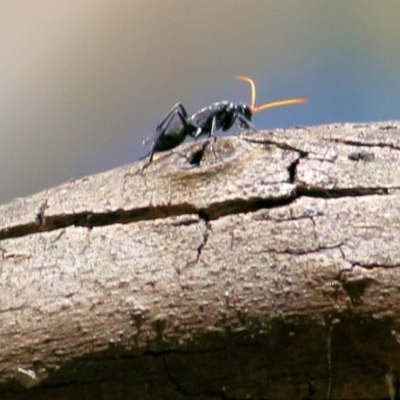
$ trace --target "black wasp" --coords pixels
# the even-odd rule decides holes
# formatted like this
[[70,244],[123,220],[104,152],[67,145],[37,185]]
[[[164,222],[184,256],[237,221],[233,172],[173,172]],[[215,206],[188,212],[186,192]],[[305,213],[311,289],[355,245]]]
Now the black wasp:
[[165,116],[157,127],[156,133],[153,137],[146,139],[143,143],[147,143],[151,140],[153,140],[148,163],[152,162],[154,153],[166,151],[176,147],[182,143],[188,135],[196,139],[202,136],[215,137],[215,132],[219,129],[226,131],[236,123],[242,131],[251,128],[257,130],[251,122],[252,115],[266,109],[281,106],[306,103],[306,99],[302,98],[297,98],[268,103],[255,107],[256,95],[256,90],[254,82],[250,78],[242,76],[236,76],[237,80],[248,82],[251,87],[251,104],[223,101],[214,103],[189,116],[181,103],[177,103]]

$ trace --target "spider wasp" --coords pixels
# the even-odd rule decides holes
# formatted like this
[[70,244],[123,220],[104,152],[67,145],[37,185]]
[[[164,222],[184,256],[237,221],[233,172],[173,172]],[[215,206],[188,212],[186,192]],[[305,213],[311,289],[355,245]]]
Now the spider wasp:
[[[196,139],[202,136],[213,137],[215,142],[215,132],[220,129],[225,132],[235,124],[242,130],[250,129],[257,130],[251,122],[252,115],[269,108],[289,105],[306,103],[308,101],[303,98],[296,98],[268,103],[255,107],[256,95],[256,90],[254,82],[250,78],[242,76],[236,76],[237,80],[249,83],[251,88],[251,104],[235,103],[227,101],[216,102],[202,109],[190,116],[188,115],[186,110],[181,103],[177,103],[165,116],[157,127],[156,134],[152,137],[144,140],[143,145],[153,140],[150,151],[148,165],[152,162],[154,153],[166,151],[176,147],[182,143],[188,135]],[[173,121],[176,115],[178,119]]]

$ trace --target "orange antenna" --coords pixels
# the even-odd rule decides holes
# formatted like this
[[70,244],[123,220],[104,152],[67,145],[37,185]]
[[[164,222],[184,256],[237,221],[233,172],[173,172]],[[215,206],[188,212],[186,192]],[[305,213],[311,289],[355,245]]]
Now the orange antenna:
[[251,100],[250,107],[253,114],[257,113],[263,110],[270,108],[282,106],[307,103],[307,99],[303,98],[296,98],[267,103],[257,107],[255,107],[256,95],[256,89],[253,80],[247,77],[243,76],[237,76],[234,78],[241,81],[248,82],[251,87]]
[[252,110],[255,106],[256,96],[256,90],[255,85],[253,80],[247,77],[243,76],[236,76],[235,78],[240,81],[248,82],[250,84],[251,88],[251,101],[250,106]]

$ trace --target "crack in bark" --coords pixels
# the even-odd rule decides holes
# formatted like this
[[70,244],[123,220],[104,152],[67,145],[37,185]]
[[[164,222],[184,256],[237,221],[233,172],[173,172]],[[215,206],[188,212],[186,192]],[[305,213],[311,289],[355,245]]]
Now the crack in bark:
[[252,198],[247,200],[241,199],[237,199],[213,204],[209,208],[199,209],[189,204],[182,204],[162,206],[153,208],[147,207],[134,210],[119,210],[114,212],[102,213],[97,213],[85,212],[77,214],[46,217],[46,228],[39,227],[34,223],[7,228],[0,232],[0,240],[25,236],[31,234],[66,228],[70,226],[77,226],[90,228],[115,224],[127,224],[138,221],[147,221],[176,216],[191,214],[197,214],[201,219],[210,220],[214,220],[227,215],[242,214],[265,209],[288,206],[300,197],[329,198],[351,197],[373,195],[388,195],[388,189],[377,188],[366,189],[362,188],[352,189],[336,189],[322,190],[318,188],[297,185],[290,196],[278,197],[274,199]]
[[174,379],[170,370],[167,364],[166,357],[165,355],[162,355],[163,363],[164,370],[166,371],[169,381],[175,386],[179,393],[189,397],[195,395],[192,395],[188,393],[184,390],[183,389],[178,381]]
[[201,256],[202,252],[208,241],[210,230],[211,232],[211,226],[210,222],[206,219],[204,219],[205,223],[205,229],[203,234],[203,238],[202,242],[197,249],[197,256],[195,262],[196,263],[198,262]]
[[267,138],[259,139],[248,137],[240,137],[241,139],[251,143],[266,145],[272,145],[283,150],[288,150],[296,152],[300,154],[300,158],[302,158],[306,157],[309,153],[301,149],[284,142],[279,142],[279,141]]
[[183,389],[182,385],[173,377],[169,367],[168,366],[165,355],[163,355],[163,365],[168,377],[169,381],[175,386],[179,393],[183,394],[184,396],[191,397],[197,397],[203,395],[207,396],[218,397],[222,399],[223,400],[229,400],[229,398],[225,396],[223,392],[214,392],[206,390],[204,392],[192,393],[189,392]]
[[[273,198],[265,198],[235,199],[213,204],[206,208],[200,209],[189,203],[151,207],[151,206],[130,210],[121,209],[113,212],[99,213],[85,212],[68,215],[44,215],[48,199],[42,204],[32,223],[7,228],[0,231],[0,240],[13,238],[74,226],[86,227],[90,229],[94,227],[116,224],[126,224],[138,221],[146,221],[175,216],[194,214],[207,222],[227,215],[248,213],[264,209],[288,206],[300,197],[331,198],[364,196],[371,195],[389,195],[389,188],[361,188],[339,189],[322,189],[318,187],[306,186],[300,182],[296,182],[297,167],[301,159],[307,157],[309,153],[285,143],[273,140],[260,141],[244,137],[244,141],[266,144],[272,144],[282,149],[297,152],[299,156],[287,167],[289,183],[293,184],[293,190],[289,195]],[[376,146],[396,148],[400,150],[400,148],[389,144],[377,144],[361,143],[351,140],[330,139],[334,141],[347,144],[371,147]],[[189,224],[197,222],[192,220],[188,220],[182,224]],[[198,248],[199,257],[204,245]]]
[[390,148],[396,150],[400,150],[400,147],[390,143],[384,143],[380,142],[374,143],[361,142],[356,140],[342,139],[335,138],[331,138],[330,141],[337,143],[340,143],[354,146],[359,147],[366,147],[370,148],[371,147]]
[[22,311],[22,310],[30,308],[30,307],[31,306],[26,303],[25,303],[22,305],[17,307],[13,307],[4,309],[0,309],[0,314],[6,313],[9,312]]
[[[202,223],[203,221],[205,225],[205,227],[202,239],[200,244],[197,248],[197,252],[194,260],[187,262],[185,266],[180,270],[176,268],[176,271],[179,277],[181,275],[182,271],[186,270],[187,268],[197,264],[199,262],[203,249],[206,245],[208,241],[209,235],[210,230],[211,232],[211,225],[207,217],[203,216],[200,215],[200,219]],[[182,284],[181,287],[182,289]]]
[[294,184],[296,181],[297,169],[298,163],[299,165],[301,159],[304,158],[308,157],[308,153],[304,152],[303,153],[299,153],[299,157],[290,164],[287,168],[289,174],[289,178],[288,182],[292,184]]
[[[327,250],[340,249],[340,248],[343,244],[341,241],[340,243],[332,245],[333,246],[317,246],[311,249],[307,250],[296,250],[286,249],[282,250],[272,249],[268,249],[268,252],[272,254],[276,254],[281,255],[279,254],[298,255],[313,254],[318,253],[321,251]],[[248,252],[254,255],[264,254],[265,253],[264,249],[263,251],[252,251]]]

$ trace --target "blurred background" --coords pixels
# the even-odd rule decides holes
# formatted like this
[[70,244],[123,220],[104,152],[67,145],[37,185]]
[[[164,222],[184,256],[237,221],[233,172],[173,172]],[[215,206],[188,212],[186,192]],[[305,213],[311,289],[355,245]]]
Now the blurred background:
[[[260,129],[341,122],[381,121],[400,118],[400,3],[388,0],[358,2],[311,0],[304,2],[292,0],[209,0],[195,1],[173,0],[84,0],[55,1],[51,0],[3,0],[0,6],[0,203],[54,186],[72,178],[77,178],[134,162],[150,150],[142,144],[143,139],[155,133],[155,127],[166,113],[177,101],[181,101],[190,113],[219,100],[249,101],[250,92],[247,84],[233,80],[235,75],[245,75],[255,79],[258,91],[258,104],[293,97],[308,97],[309,104],[272,109],[256,115],[252,121]],[[228,134],[235,134],[238,128],[233,128]]]

